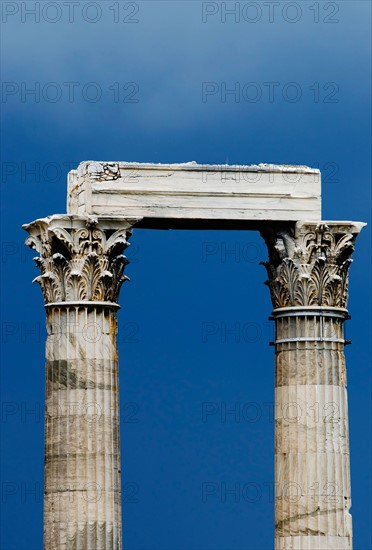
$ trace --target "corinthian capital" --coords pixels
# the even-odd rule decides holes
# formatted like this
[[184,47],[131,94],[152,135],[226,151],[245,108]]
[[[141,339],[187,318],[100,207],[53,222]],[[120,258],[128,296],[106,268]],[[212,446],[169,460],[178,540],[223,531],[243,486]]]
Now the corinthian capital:
[[267,244],[269,253],[269,261],[264,263],[267,270],[269,279],[266,283],[269,287],[274,308],[301,306],[317,306],[345,308],[347,304],[348,292],[348,274],[355,242],[357,236],[365,224],[360,222],[338,222],[300,222],[276,226],[265,227],[261,232]]
[[131,229],[137,220],[101,218],[56,215],[38,220],[23,226],[30,235],[26,241],[27,245],[36,250],[41,255],[35,259],[41,273],[33,282],[38,282],[41,286],[46,304],[61,302],[94,301],[117,303],[121,285],[126,278],[124,274],[124,268],[128,262],[123,253],[129,244],[128,240],[131,234]]

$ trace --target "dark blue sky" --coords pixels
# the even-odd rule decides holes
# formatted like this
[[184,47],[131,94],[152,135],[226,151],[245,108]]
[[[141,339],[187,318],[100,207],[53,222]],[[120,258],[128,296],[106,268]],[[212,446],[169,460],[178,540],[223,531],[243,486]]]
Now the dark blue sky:
[[[2,263],[3,287],[1,388],[2,392],[1,550],[38,550],[42,548],[43,419],[45,314],[40,289],[30,283],[37,274],[21,225],[36,218],[65,211],[67,171],[84,159],[150,162],[259,163],[306,164],[323,170],[323,219],[368,221],[370,216],[371,163],[370,70],[370,3],[364,1],[271,3],[174,1],[108,2],[94,2],[2,2],[3,51],[2,66]],[[272,338],[269,316],[271,308],[265,270],[258,263],[268,257],[262,239],[254,232],[135,231],[129,256],[133,261],[126,270],[132,281],[122,288],[119,339],[121,396],[124,547],[128,550],[270,550],[273,544],[273,504],[270,490],[273,482],[273,349],[267,344]],[[347,335],[354,343],[346,349],[349,397],[354,538],[356,550],[370,549],[371,490],[370,225],[358,239],[351,274]],[[236,327],[241,338],[223,337],[224,330]],[[242,419],[228,413],[224,423],[224,411],[236,406]],[[202,498],[206,482],[216,493]],[[237,487],[241,500],[224,493]],[[206,326],[214,327],[216,334],[205,337]],[[202,255],[211,242],[214,255]],[[203,418],[203,410],[216,413]],[[235,15],[225,13],[236,6]]]

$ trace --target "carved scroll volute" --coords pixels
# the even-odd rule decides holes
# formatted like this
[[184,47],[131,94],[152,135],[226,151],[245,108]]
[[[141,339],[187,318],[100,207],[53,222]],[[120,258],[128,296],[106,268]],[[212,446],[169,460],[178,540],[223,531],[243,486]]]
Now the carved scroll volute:
[[39,220],[23,227],[31,234],[26,241],[27,245],[36,250],[41,255],[35,259],[41,274],[33,280],[41,285],[46,304],[60,302],[95,301],[117,303],[122,283],[128,278],[123,274],[128,261],[123,253],[129,244],[128,240],[132,232],[132,225],[138,220],[118,220],[115,228],[115,220],[109,220],[109,224],[93,218],[83,218],[63,216],[53,216]]
[[264,263],[269,278],[266,284],[269,286],[274,309],[286,307],[305,306],[317,306],[346,308],[348,296],[348,274],[355,242],[357,236],[365,224],[357,222],[298,222],[294,225],[290,224],[264,228],[261,233],[267,244],[269,253],[269,261]]

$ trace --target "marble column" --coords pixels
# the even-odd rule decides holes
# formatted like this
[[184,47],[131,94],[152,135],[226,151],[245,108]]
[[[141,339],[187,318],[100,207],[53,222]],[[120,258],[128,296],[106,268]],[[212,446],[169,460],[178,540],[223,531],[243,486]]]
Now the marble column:
[[123,273],[127,260],[123,255],[135,220],[82,218],[75,216],[52,216],[24,226],[30,235],[26,242],[41,255],[35,259],[42,274],[35,279],[41,286],[45,302],[47,331],[46,358],[45,454],[44,505],[44,550],[118,550],[122,549],[118,369],[118,355],[116,342],[118,299],[120,287],[125,278]]
[[352,546],[352,534],[349,451],[348,417],[344,347],[347,342],[344,337],[343,326],[347,317],[348,273],[355,240],[364,224],[348,222],[298,222],[294,224],[273,225],[261,231],[269,250],[269,262],[265,263],[269,276],[268,285],[270,289],[276,328],[275,347],[275,550],[350,550]]

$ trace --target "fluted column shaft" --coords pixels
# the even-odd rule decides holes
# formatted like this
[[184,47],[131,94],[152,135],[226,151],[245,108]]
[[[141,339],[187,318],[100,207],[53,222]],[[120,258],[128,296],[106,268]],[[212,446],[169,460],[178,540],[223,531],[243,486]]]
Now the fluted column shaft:
[[348,424],[343,328],[344,313],[323,308],[305,309],[288,308],[274,311],[276,323],[275,408],[275,469],[276,492],[275,509],[276,531],[276,548],[282,550],[297,548],[349,550],[352,546],[351,541],[352,530],[349,509],[351,505]]
[[122,253],[127,246],[134,220],[82,218],[75,216],[52,216],[29,224],[24,228],[31,234],[26,243],[41,254],[36,260],[42,274],[34,280],[42,286],[47,316],[46,374],[44,515],[44,550],[121,550],[122,546],[118,358],[116,341],[118,298],[121,285],[126,278],[123,273],[127,260]]
[[275,550],[352,550],[352,535],[349,448],[348,418],[344,348],[345,344],[343,325],[348,316],[347,309],[348,275],[355,239],[364,224],[348,222],[299,222],[293,226],[289,224],[265,228],[262,232],[269,249],[269,260],[266,264],[269,277],[268,283],[274,308],[275,332]]
[[119,429],[118,362],[116,342],[116,312],[114,307],[74,305],[47,307],[46,381],[45,466],[44,516],[45,534],[44,544],[46,549],[68,548],[85,549],[120,549],[121,533],[120,450]]

